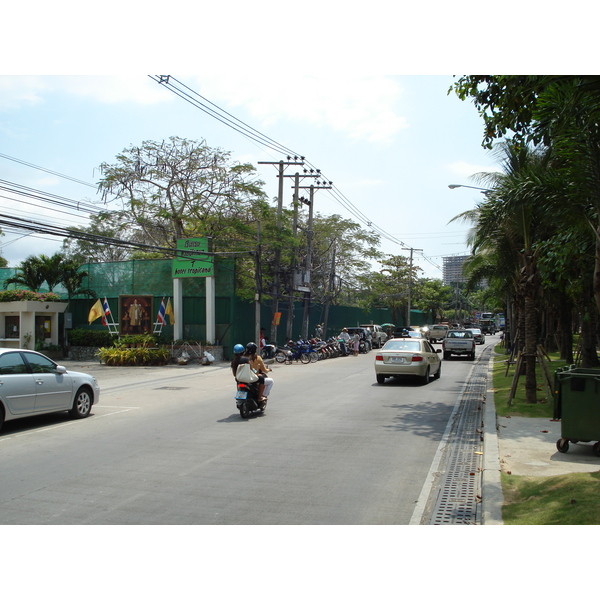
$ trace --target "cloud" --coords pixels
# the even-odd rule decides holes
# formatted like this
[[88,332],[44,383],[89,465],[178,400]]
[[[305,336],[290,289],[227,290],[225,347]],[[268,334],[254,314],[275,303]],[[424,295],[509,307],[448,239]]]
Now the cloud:
[[0,77],[0,109],[16,109],[24,105],[42,104],[47,95],[60,93],[69,94],[86,98],[105,104],[130,103],[146,105],[162,102],[172,101],[175,96],[145,75],[138,74],[109,76],[105,75],[61,76],[8,76]]
[[208,77],[198,81],[196,91],[216,103],[225,103],[234,108],[244,107],[258,123],[257,127],[270,128],[282,122],[308,123],[316,127],[333,129],[353,140],[382,144],[389,144],[398,132],[408,126],[407,120],[397,113],[402,90],[398,82],[393,77],[377,76],[352,77],[306,76],[301,78],[290,76],[262,78],[242,75],[234,77]]

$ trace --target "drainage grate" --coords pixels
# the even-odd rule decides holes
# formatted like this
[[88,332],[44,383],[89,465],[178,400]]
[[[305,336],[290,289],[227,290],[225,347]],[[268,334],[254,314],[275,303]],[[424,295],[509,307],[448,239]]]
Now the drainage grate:
[[436,499],[428,524],[436,525],[481,524],[481,480],[483,456],[482,425],[482,401],[485,397],[487,381],[488,357],[491,348],[487,347],[484,351],[475,366],[461,398],[445,449],[445,455],[440,468],[440,482],[433,495]]

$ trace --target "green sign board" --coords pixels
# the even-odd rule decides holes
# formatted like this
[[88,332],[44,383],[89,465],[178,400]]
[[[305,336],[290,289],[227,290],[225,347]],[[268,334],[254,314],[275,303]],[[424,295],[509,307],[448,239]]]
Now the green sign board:
[[200,277],[214,277],[214,262],[213,257],[202,253],[208,252],[208,238],[203,238],[193,239],[177,239],[177,257],[172,260],[172,278]]

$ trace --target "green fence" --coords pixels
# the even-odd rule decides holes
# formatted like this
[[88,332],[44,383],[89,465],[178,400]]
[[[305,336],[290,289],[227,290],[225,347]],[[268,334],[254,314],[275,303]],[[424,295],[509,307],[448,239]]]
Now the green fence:
[[[136,295],[152,297],[152,322],[156,321],[157,314],[162,299],[172,298],[173,290],[170,260],[132,260],[123,262],[91,263],[81,266],[88,274],[81,287],[93,289],[98,297],[107,300],[115,322],[120,323],[119,297]],[[255,336],[255,303],[240,300],[235,294],[235,263],[231,260],[217,259],[215,271],[215,314],[217,343],[224,346],[224,357],[230,357],[233,345],[253,340]],[[183,294],[183,315],[174,315],[176,320],[183,319],[183,339],[201,341],[206,340],[206,286],[204,278],[184,278],[182,282]],[[355,307],[329,306],[326,337],[337,335],[343,327],[355,326],[364,323],[380,323],[390,322],[390,312],[386,309],[374,309],[367,311]],[[100,319],[88,325],[88,313],[96,300],[80,296],[71,300],[67,311],[71,316],[70,328],[105,329]],[[309,333],[312,337],[316,325],[325,321],[325,307],[320,304],[312,304],[309,313]],[[276,343],[285,344],[289,309],[289,304],[281,302],[278,310],[282,312]],[[302,303],[294,303],[292,337],[296,339],[301,335],[304,310]],[[266,300],[261,306],[261,324],[269,337],[272,321],[272,304]],[[15,269],[0,267],[0,281],[3,290],[4,281],[15,274]],[[417,325],[425,324],[425,316],[419,311],[411,311],[411,323]],[[161,330],[164,340],[173,340],[173,326],[167,325]],[[66,290],[60,285],[52,290],[67,300]],[[60,321],[61,343],[64,343],[63,328],[64,322]],[[42,286],[41,291],[50,291]]]

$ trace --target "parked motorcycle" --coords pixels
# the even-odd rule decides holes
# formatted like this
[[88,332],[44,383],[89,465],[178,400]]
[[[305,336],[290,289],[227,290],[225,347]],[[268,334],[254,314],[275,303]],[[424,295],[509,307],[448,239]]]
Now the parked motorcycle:
[[247,419],[252,412],[265,412],[267,402],[259,400],[257,383],[250,384],[241,382],[237,382],[237,391],[235,396],[236,406],[240,413],[241,418]]

